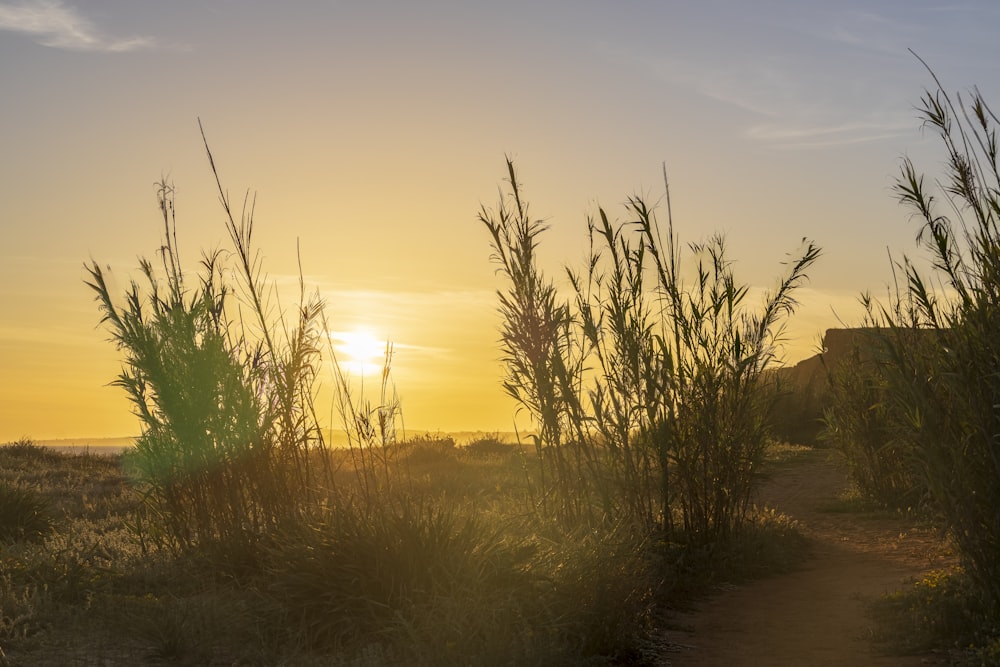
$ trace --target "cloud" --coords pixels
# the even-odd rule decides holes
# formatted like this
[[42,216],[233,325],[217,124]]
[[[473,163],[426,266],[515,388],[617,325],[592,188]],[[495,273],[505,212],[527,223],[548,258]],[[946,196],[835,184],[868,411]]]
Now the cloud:
[[773,124],[761,124],[749,128],[746,133],[749,138],[766,142],[781,148],[821,148],[865,143],[902,136],[912,131],[914,123],[909,116],[900,115],[898,121],[894,122],[888,118],[882,121],[849,123],[838,123],[830,125],[796,126]]
[[115,53],[151,48],[157,45],[151,37],[136,36],[123,39],[113,38],[102,34],[94,24],[75,9],[58,0],[36,0],[19,4],[0,4],[0,30],[18,32],[35,36],[38,42],[45,46],[66,50]]
[[814,75],[820,66],[806,67],[782,62],[772,57],[763,56],[754,62],[735,63],[706,61],[682,63],[670,57],[654,62],[647,60],[646,66],[661,79],[689,88],[699,95],[739,110],[746,118],[742,133],[747,139],[781,149],[814,149],[873,142],[901,136],[913,130],[914,122],[909,107],[900,102],[898,110],[882,99],[884,93],[877,88],[873,79],[846,76],[841,72],[830,72],[828,78],[821,81]]
[[[913,131],[912,90],[922,73],[905,46],[923,43],[931,22],[902,11],[875,13],[860,0],[849,0],[846,8],[804,7],[778,12],[731,11],[712,24],[697,16],[691,19],[694,28],[655,43],[605,42],[599,45],[606,57],[645,73],[658,85],[665,81],[671,91],[686,91],[729,108],[732,126],[749,141],[780,150],[806,150],[872,143],[894,139]],[[691,39],[688,34],[704,35],[704,39]]]

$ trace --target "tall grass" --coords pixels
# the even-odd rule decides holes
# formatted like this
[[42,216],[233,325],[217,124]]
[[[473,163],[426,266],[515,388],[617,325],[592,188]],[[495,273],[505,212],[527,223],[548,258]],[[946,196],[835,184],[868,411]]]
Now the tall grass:
[[479,218],[492,236],[493,258],[510,283],[510,288],[497,294],[502,317],[501,342],[506,375],[503,384],[505,391],[529,411],[537,427],[537,433],[532,435],[542,474],[540,504],[544,512],[549,512],[550,494],[555,494],[554,512],[570,523],[590,514],[589,493],[588,478],[575,474],[581,469],[580,448],[570,453],[568,445],[582,435],[583,417],[580,401],[580,388],[583,356],[573,331],[569,306],[560,299],[554,284],[540,269],[536,255],[538,238],[545,228],[543,222],[530,219],[527,202],[522,201],[512,162],[507,161],[511,190],[509,198],[502,198],[496,213],[482,209]]
[[932,263],[928,273],[906,257],[894,267],[903,278],[885,304],[866,298],[869,324],[880,329],[886,353],[883,368],[887,386],[886,403],[897,416],[896,444],[906,450],[918,479],[925,485],[956,544],[964,567],[993,613],[1000,612],[1000,458],[1000,372],[1000,229],[1000,157],[996,135],[998,119],[976,89],[968,98],[949,96],[931,71],[936,87],[923,95],[919,111],[925,126],[940,138],[946,157],[944,180],[932,187],[910,159],[904,159],[895,192],[921,225],[916,239]]
[[[887,397],[888,386],[883,367],[885,350],[877,333],[862,336],[856,345],[832,368],[828,369],[829,384],[822,437],[842,451],[849,466],[852,481],[864,496],[882,506],[901,510],[915,507],[924,502],[924,488],[915,474],[907,448],[896,440],[900,425]],[[911,340],[912,344],[927,344],[919,339]]]
[[[239,287],[251,307],[246,311],[231,302],[234,297],[220,251],[204,256],[197,281],[191,285],[183,269],[176,242],[173,189],[164,182],[158,192],[165,241],[160,253],[162,275],[147,258],[139,263],[145,286],[133,281],[120,305],[111,293],[102,268],[95,260],[87,267],[92,288],[114,343],[124,354],[123,370],[114,384],[125,390],[142,425],[142,433],[129,457],[133,472],[145,490],[146,506],[167,541],[184,549],[199,543],[239,544],[282,522],[314,490],[309,452],[325,445],[313,417],[312,390],[320,331],[318,299],[300,305],[294,327],[277,332],[266,317],[270,307],[263,286],[258,256],[252,248],[252,207],[237,224],[224,194],[222,198],[243,282]],[[242,312],[249,312],[257,321],[243,321]]]
[[628,222],[613,224],[604,209],[588,225],[592,250],[584,272],[567,269],[573,299],[564,299],[538,266],[537,247],[545,224],[530,218],[511,160],[507,162],[510,191],[494,210],[482,209],[479,218],[490,233],[494,260],[508,285],[498,292],[506,391],[531,414],[537,431],[534,435],[542,476],[540,509],[565,521],[612,525],[625,521],[670,533],[677,513],[685,539],[708,543],[736,531],[748,516],[752,484],[768,438],[766,416],[771,398],[763,371],[772,359],[784,318],[794,310],[793,294],[820,252],[809,242],[756,313],[746,304],[750,286],[736,281],[722,236],[689,247],[695,270],[693,284],[685,281],[682,247],[675,233],[667,195],[667,232],[664,238],[653,210],[638,196],[628,200]]
[[[337,389],[337,403],[351,456],[352,468],[358,483],[357,487],[364,503],[370,508],[393,497],[392,455],[395,447],[400,441],[398,434],[402,418],[399,397],[391,377],[393,350],[391,342],[386,343],[380,378],[378,398],[376,403],[364,395],[358,396],[351,386],[350,379],[337,361],[332,342],[328,337],[328,348],[335,376]],[[324,328],[329,329],[324,317]]]

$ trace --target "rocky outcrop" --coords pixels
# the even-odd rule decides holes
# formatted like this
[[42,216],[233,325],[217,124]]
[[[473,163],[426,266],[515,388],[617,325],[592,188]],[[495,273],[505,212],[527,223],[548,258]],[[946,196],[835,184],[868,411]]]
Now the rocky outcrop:
[[781,439],[800,444],[819,445],[823,424],[823,415],[829,391],[831,374],[848,359],[874,359],[877,340],[874,330],[865,328],[827,329],[823,338],[823,351],[792,366],[779,368],[774,371],[779,389],[779,396],[773,418],[775,435]]

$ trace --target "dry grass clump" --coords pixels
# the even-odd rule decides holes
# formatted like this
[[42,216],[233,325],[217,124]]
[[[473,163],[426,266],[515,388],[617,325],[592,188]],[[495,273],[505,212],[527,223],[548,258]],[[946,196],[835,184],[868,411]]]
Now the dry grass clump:
[[36,490],[4,484],[0,484],[0,542],[33,541],[43,539],[51,530],[53,521],[51,504]]
[[267,547],[267,563],[262,580],[287,625],[306,647],[333,649],[347,645],[360,646],[401,630],[399,624],[412,623],[432,611],[438,599],[502,598],[505,589],[531,586],[526,564],[530,561],[530,549],[474,517],[450,507],[432,504],[404,503],[382,506],[373,513],[362,507],[345,507],[289,529]]

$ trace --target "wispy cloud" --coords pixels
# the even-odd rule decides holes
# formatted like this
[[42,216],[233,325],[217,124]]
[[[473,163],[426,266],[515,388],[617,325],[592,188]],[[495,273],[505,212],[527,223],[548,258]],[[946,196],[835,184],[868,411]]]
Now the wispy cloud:
[[[912,86],[921,73],[905,47],[921,43],[930,23],[900,12],[876,13],[857,0],[858,8],[801,7],[793,11],[769,14],[765,18],[751,11],[729,13],[712,26],[696,24],[707,37],[703,40],[692,40],[682,33],[653,44],[605,43],[601,48],[613,59],[645,71],[654,79],[729,107],[741,134],[748,140],[782,150],[822,149],[891,140],[913,131]],[[718,39],[715,34],[735,36],[730,40]]]
[[873,142],[893,138],[912,131],[914,123],[910,107],[900,103],[898,109],[885,110],[893,106],[882,99],[883,94],[870,79],[830,72],[828,78],[818,78],[809,68],[767,55],[761,55],[756,59],[745,62],[693,61],[683,62],[671,56],[644,59],[642,64],[660,79],[689,88],[700,95],[744,112],[747,118],[742,133],[748,139],[782,149],[814,149]]
[[58,0],[36,0],[17,4],[0,4],[0,29],[35,36],[38,42],[45,46],[66,50],[117,53],[156,47],[154,38],[143,36],[116,38],[103,34],[93,23],[76,9]]
[[871,122],[841,123],[829,125],[801,126],[797,127],[783,124],[761,124],[749,128],[746,133],[749,138],[770,143],[780,148],[794,149],[821,148],[867,143],[902,136],[912,131],[914,122],[909,115],[901,114],[896,122],[889,120]]

